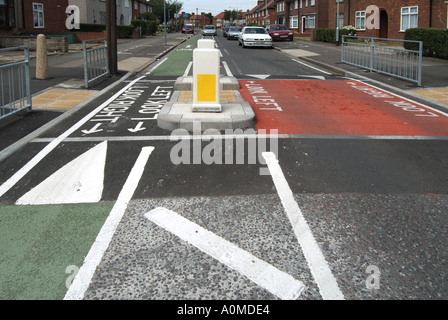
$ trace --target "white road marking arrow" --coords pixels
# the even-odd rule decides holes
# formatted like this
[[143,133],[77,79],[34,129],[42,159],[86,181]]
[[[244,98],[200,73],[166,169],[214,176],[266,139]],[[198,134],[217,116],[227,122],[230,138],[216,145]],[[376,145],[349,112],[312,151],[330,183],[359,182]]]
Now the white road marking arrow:
[[104,172],[107,150],[107,141],[104,141],[70,162],[54,173],[18,200],[15,205],[31,205],[81,203],[94,203],[101,200],[104,184]]
[[131,128],[127,130],[133,133],[137,133],[135,132],[146,130],[146,128],[142,127],[144,123],[145,122],[139,122],[136,127],[132,129],[133,128]]
[[81,132],[87,135],[103,131],[103,129],[97,129],[103,124],[101,123],[97,123],[92,129],[88,130],[82,130]]
[[267,79],[270,75],[260,74],[247,74],[247,76],[249,76],[257,78],[261,80]]

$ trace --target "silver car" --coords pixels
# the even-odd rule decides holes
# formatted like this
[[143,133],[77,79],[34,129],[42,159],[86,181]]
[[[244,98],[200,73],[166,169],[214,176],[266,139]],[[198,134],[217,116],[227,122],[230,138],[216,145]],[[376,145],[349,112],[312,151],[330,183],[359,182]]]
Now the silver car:
[[227,39],[229,40],[234,39],[238,39],[238,37],[241,31],[242,31],[242,27],[234,26],[233,26],[229,28],[227,35]]
[[206,25],[205,27],[204,25],[203,33],[202,31],[203,36],[217,36],[217,31],[215,26],[213,25]]

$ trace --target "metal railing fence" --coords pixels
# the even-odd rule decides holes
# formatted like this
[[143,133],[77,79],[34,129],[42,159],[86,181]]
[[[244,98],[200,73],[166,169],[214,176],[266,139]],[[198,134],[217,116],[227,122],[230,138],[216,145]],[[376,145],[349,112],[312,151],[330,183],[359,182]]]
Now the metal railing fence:
[[[388,39],[354,36],[348,36],[344,35],[342,39],[341,58],[341,62],[367,69],[371,71],[385,74],[402,79],[417,83],[420,87],[422,84],[422,58],[423,42],[419,41]],[[418,50],[404,49],[412,43],[412,47],[418,46]]]
[[[83,47],[84,69],[85,87],[87,88],[109,74],[109,70],[107,48],[107,39],[96,39],[94,40],[87,40],[83,41]],[[103,42],[103,45],[94,46],[91,48],[87,48],[87,43],[94,43],[96,42]]]
[[23,51],[23,60],[16,57],[8,61],[2,61],[0,65],[0,83],[1,87],[0,108],[0,119],[6,118],[16,113],[27,109],[31,109],[32,105],[30,85],[29,47],[25,46],[15,47],[0,49],[0,55],[1,55],[7,52],[18,51]]

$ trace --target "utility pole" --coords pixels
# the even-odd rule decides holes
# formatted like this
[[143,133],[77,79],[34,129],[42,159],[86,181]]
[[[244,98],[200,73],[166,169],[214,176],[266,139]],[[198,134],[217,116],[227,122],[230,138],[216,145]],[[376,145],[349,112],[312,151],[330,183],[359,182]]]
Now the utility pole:
[[339,14],[340,10],[339,12],[340,7],[339,6],[340,0],[335,0],[337,1],[337,5],[336,22],[336,46],[339,46],[339,41],[340,43],[339,36]]
[[112,76],[118,74],[118,69],[117,46],[117,23],[116,19],[117,15],[116,0],[106,0],[106,21],[107,43],[107,47],[109,67],[109,71]]
[[167,25],[166,16],[166,1],[164,0],[164,4],[163,8],[164,12],[164,38],[165,46],[167,46],[167,34],[166,23]]

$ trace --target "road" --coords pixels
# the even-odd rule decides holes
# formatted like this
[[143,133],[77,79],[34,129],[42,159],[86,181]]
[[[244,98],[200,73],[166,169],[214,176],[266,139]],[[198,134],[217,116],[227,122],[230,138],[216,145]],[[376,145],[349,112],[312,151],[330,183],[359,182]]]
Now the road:
[[[232,75],[239,79],[241,96],[251,105],[258,118],[253,130],[266,135],[255,140],[248,127],[239,137],[221,132],[210,139],[192,134],[185,139],[157,127],[156,115],[173,94],[175,78],[190,73],[189,64],[197,37],[185,42],[164,59],[155,64],[44,134],[2,164],[0,210],[2,214],[2,272],[5,276],[0,285],[1,296],[8,298],[91,299],[211,300],[345,299],[446,299],[448,284],[446,280],[448,185],[447,115],[429,106],[424,106],[377,87],[356,80],[337,77],[326,71],[311,67],[274,49],[244,49],[219,35],[214,39],[222,54],[222,75]],[[76,271],[78,275],[67,294],[66,283],[72,281]]]

